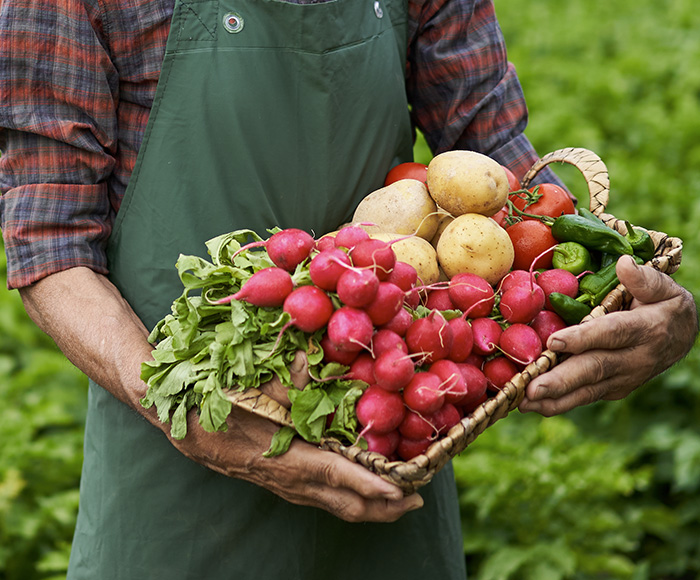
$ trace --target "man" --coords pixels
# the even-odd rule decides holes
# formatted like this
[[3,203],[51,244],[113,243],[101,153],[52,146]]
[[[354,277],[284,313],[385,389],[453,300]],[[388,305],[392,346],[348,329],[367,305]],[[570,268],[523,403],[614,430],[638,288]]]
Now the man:
[[[407,110],[435,152],[458,148],[484,151],[521,175],[537,157],[524,135],[526,111],[515,72],[509,65],[490,1],[409,2],[384,0],[291,3],[253,0],[59,0],[4,0],[0,8],[2,221],[10,287],[18,287],[30,315],[91,379],[79,517],[68,578],[352,578],[359,577],[464,578],[459,513],[449,465],[420,493],[404,498],[399,489],[343,458],[296,440],[287,454],[270,460],[263,457],[275,427],[265,420],[234,410],[226,433],[206,434],[191,415],[187,439],[173,442],[153,411],[141,407],[140,363],[152,355],[146,336],[179,292],[173,264],[179,253],[202,253],[205,239],[239,228],[298,227],[319,233],[343,223],[362,196],[379,186],[389,167],[411,158],[412,128]],[[603,377],[600,360],[621,358],[616,339],[590,325],[584,340],[563,333],[563,350],[586,353],[569,359],[567,377],[535,382],[523,407],[549,414],[631,389],[649,376],[640,374],[627,381]],[[638,293],[649,316],[622,315],[620,325],[633,327],[643,318],[689,319],[692,300],[667,278],[622,265],[620,275],[634,292],[653,282],[648,294]],[[680,357],[693,339],[689,324],[681,340],[672,341],[668,361]],[[306,380],[301,356],[292,371],[298,385]],[[658,336],[636,349],[643,356],[661,342]],[[555,179],[544,171],[539,180]]]

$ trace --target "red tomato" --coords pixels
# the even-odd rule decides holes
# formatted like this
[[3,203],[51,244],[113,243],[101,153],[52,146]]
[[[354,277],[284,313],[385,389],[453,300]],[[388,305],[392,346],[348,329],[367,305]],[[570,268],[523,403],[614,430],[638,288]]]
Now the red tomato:
[[[533,262],[537,259],[534,269],[552,269],[552,251],[544,252],[556,246],[558,242],[552,235],[549,226],[538,220],[527,220],[514,224],[506,229],[514,248],[515,257],[512,269],[529,270]],[[544,253],[541,258],[536,258]]]
[[394,182],[404,179],[414,179],[425,183],[427,176],[427,165],[416,162],[406,162],[396,166],[390,170],[385,179],[384,185],[386,186]]
[[[534,203],[525,208],[525,200],[516,196],[510,198],[516,207],[522,211],[532,214],[555,217],[559,217],[563,214],[571,214],[575,213],[575,207],[571,197],[567,191],[555,184],[545,183],[529,188],[529,192],[534,192],[537,188],[537,194],[542,196]],[[534,219],[532,218],[523,218],[526,219]]]
[[511,192],[516,191],[522,189],[521,185],[518,179],[512,171],[507,167],[503,166],[507,176],[509,185],[509,191]]

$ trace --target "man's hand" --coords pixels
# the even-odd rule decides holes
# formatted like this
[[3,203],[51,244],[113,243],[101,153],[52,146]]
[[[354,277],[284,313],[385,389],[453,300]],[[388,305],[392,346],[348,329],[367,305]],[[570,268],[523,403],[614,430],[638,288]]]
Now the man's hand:
[[673,281],[670,277],[649,267],[640,267],[627,255],[618,260],[617,269],[618,277],[634,297],[629,311],[615,312],[577,326],[561,330],[551,336],[547,345],[552,351],[573,354],[554,368],[530,382],[520,407],[521,412],[537,412],[547,416],[559,414],[578,406],[585,405],[601,400],[615,400],[624,398],[641,385],[668,368],[687,354],[693,344],[698,332],[698,314],[692,295]]
[[[234,410],[229,418],[227,433],[207,433],[199,425],[194,410],[189,415],[188,434],[184,440],[171,442],[186,456],[220,473],[257,484],[293,503],[317,507],[348,521],[394,521],[408,511],[421,507],[424,501],[417,493],[404,498],[400,489],[361,466],[333,452],[321,450],[301,440],[295,440],[286,454],[273,458],[264,458],[263,453],[269,448],[272,436],[278,427],[270,421],[241,410]],[[20,291],[26,309],[34,320],[57,344],[75,365],[123,402],[148,419],[154,426],[169,435],[169,426],[158,421],[155,408],[145,410],[140,402],[148,387],[140,380],[141,363],[151,357],[152,346],[147,342],[147,330],[115,287],[104,277],[84,268],[74,268],[48,277]],[[291,366],[294,385],[301,389],[309,380],[305,356],[299,354]],[[286,391],[275,380],[261,389],[280,402],[285,403]]]

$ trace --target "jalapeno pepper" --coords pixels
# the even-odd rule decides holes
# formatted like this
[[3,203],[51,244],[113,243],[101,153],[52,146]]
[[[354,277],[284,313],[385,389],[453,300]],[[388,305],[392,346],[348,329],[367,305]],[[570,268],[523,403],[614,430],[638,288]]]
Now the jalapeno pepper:
[[576,299],[584,302],[592,307],[597,306],[613,288],[615,288],[619,282],[616,273],[616,262],[612,262],[599,270],[599,271],[582,277],[579,283],[579,297]]
[[583,207],[577,209],[579,215],[591,221],[605,225],[601,219],[588,209]]
[[626,238],[630,243],[633,249],[635,255],[647,261],[654,257],[655,253],[655,244],[648,232],[640,228],[634,228],[630,222],[625,221],[627,232]]
[[564,321],[568,325],[572,325],[580,323],[585,316],[591,312],[591,307],[565,294],[554,292],[549,295],[550,302],[553,309]]
[[566,270],[576,275],[578,275],[586,271],[594,270],[593,261],[590,251],[584,246],[576,242],[562,242],[555,247],[552,257],[552,264],[554,268]]
[[590,249],[621,255],[626,254],[633,255],[633,249],[630,243],[623,235],[602,223],[598,223],[592,220],[576,214],[565,214],[555,219],[551,224],[551,232],[554,238],[561,242],[571,241],[580,243]]

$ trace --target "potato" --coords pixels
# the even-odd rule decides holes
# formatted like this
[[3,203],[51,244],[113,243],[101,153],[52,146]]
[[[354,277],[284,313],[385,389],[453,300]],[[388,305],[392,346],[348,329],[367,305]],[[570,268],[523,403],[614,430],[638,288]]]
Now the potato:
[[434,157],[428,165],[427,178],[427,186],[431,196],[438,205],[454,216],[470,213],[475,213],[487,216],[495,215],[505,204],[509,190],[508,178],[504,168],[497,162],[485,155],[473,151],[457,150],[442,153]]
[[[413,235],[392,244],[392,248],[396,255],[398,261],[405,262],[413,266],[416,270],[419,278],[424,285],[429,285],[438,281],[440,274],[436,252],[432,245],[427,240]],[[373,238],[388,242],[405,237],[396,233],[372,233],[369,235]]]
[[374,226],[362,226],[369,232],[393,232],[402,235],[408,235],[415,234],[424,239],[430,240],[437,229],[439,220],[436,204],[430,196],[424,183],[411,179],[404,179],[372,192],[361,201],[357,207],[353,216],[353,223],[370,223]]
[[506,231],[490,218],[479,214],[469,213],[456,217],[444,230],[437,244],[437,253],[439,264],[449,278],[464,272],[476,274],[484,278],[494,286],[509,272],[514,260],[514,251],[512,243]]

